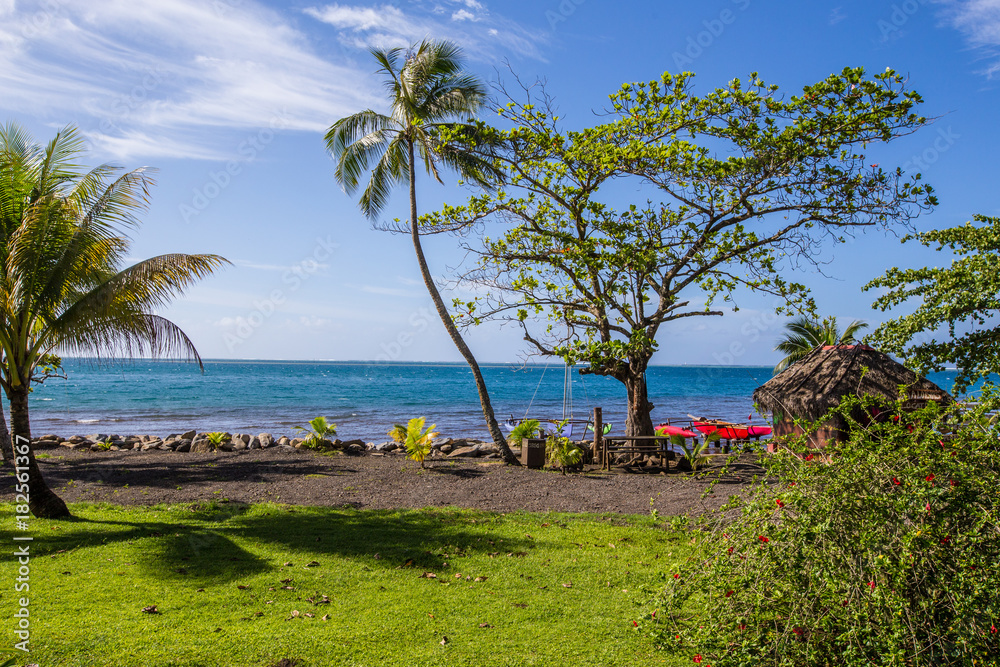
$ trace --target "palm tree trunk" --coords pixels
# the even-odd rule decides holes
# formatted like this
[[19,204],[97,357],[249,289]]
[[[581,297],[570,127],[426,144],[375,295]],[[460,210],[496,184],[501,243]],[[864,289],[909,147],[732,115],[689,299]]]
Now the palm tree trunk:
[[508,446],[505,438],[496,420],[486,385],[476,359],[462,337],[443,301],[430,273],[421,245],[418,223],[415,182],[415,171],[416,167],[413,140],[408,141],[411,236],[424,284],[451,339],[472,370],[486,423],[495,444],[500,451],[503,459],[507,464],[520,465],[519,461]]
[[43,479],[30,443],[31,437],[28,404],[28,386],[17,386],[10,389],[8,396],[10,402],[11,426],[14,443],[28,443],[27,452],[28,463],[27,467],[30,498],[29,508],[34,516],[40,518],[65,518],[71,515],[64,501],[51,490]]

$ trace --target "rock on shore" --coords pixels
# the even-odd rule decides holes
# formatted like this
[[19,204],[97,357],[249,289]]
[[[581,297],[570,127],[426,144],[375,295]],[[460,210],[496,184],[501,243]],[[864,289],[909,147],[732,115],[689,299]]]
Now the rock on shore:
[[[207,453],[215,451],[238,451],[273,448],[303,448],[307,446],[302,438],[277,437],[270,433],[249,434],[245,433],[221,433],[221,439],[218,435],[191,430],[164,436],[148,435],[127,435],[96,433],[85,435],[74,435],[68,438],[53,434],[46,434],[31,441],[36,448],[49,448],[64,447],[75,450],[85,449],[93,452],[114,451],[130,451],[139,453],[152,450],[186,453]],[[432,442],[431,458],[479,458],[494,459],[501,458],[498,449],[492,442],[463,438],[440,438]],[[349,454],[392,455],[405,455],[406,451],[402,444],[392,441],[377,443],[357,439],[345,440],[336,439],[325,443],[320,449],[338,450]]]

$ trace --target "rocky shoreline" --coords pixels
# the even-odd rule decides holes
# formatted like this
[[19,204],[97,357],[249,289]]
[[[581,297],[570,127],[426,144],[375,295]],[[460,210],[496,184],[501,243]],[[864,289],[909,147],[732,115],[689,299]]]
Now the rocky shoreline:
[[[405,455],[405,446],[393,441],[374,443],[359,439],[349,440],[321,440],[317,443],[301,437],[275,436],[269,433],[252,434],[240,433],[223,433],[220,443],[213,442],[209,433],[191,430],[166,436],[101,434],[76,435],[66,438],[51,433],[32,440],[33,447],[42,449],[64,447],[70,450],[82,450],[94,452],[121,451],[131,452],[166,451],[181,453],[208,453],[216,451],[227,452],[276,448],[283,449],[309,449],[319,451],[339,451],[354,455],[372,454],[381,455]],[[441,438],[432,443],[431,458],[475,458],[496,459],[500,458],[499,450],[492,442],[470,439]]]

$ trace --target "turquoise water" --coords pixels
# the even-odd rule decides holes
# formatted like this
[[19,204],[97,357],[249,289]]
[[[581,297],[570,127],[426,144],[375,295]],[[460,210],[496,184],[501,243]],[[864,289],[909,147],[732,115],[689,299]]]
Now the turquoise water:
[[[165,435],[190,429],[294,435],[292,428],[322,414],[338,424],[338,437],[382,441],[392,424],[420,415],[437,424],[442,436],[488,437],[470,369],[465,364],[253,361],[207,360],[204,374],[194,364],[169,361],[137,361],[113,366],[99,365],[87,360],[68,359],[63,362],[69,379],[50,379],[31,394],[32,433],[81,434],[101,433]],[[676,366],[649,368],[647,375],[654,422],[689,414],[745,421],[752,412],[752,391],[772,376],[770,367]],[[564,365],[524,365],[484,365],[483,370],[497,417],[561,418],[563,411]],[[579,419],[599,405],[617,433],[624,427],[626,396],[623,385],[613,379],[572,374],[572,414]],[[951,388],[954,371],[929,376],[947,390]],[[754,415],[754,423],[764,423],[760,415]]]

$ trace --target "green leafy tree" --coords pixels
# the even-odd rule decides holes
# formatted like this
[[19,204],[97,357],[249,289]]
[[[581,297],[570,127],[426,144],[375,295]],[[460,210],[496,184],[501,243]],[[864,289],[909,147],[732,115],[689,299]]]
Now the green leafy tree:
[[496,419],[479,365],[455,324],[437,288],[423,252],[418,221],[415,178],[418,162],[441,183],[440,166],[450,167],[465,178],[480,182],[498,174],[488,162],[442,138],[445,134],[474,142],[476,131],[466,120],[480,108],[485,97],[485,88],[477,78],[463,70],[461,49],[450,42],[425,41],[406,50],[399,48],[370,51],[379,64],[378,72],[385,76],[390,105],[389,115],[367,110],[339,120],[331,126],[325,136],[327,148],[337,161],[335,177],[349,194],[357,189],[364,174],[371,173],[360,200],[360,207],[367,217],[375,220],[384,208],[393,186],[405,181],[409,188],[410,218],[407,226],[425,286],[451,339],[472,370],[487,426],[505,461],[517,465],[518,461],[507,445]]
[[818,320],[805,316],[801,316],[784,325],[787,331],[784,337],[774,349],[787,355],[775,366],[774,373],[777,374],[801,359],[818,346],[833,345],[848,345],[857,342],[857,333],[868,327],[867,323],[855,319],[841,332],[837,325],[837,319],[833,316]]
[[146,208],[151,180],[145,168],[127,172],[105,165],[83,172],[78,164],[86,144],[75,128],[62,129],[45,147],[38,145],[21,127],[10,123],[0,129],[0,375],[0,383],[10,403],[11,430],[16,448],[26,447],[31,512],[37,517],[56,518],[70,516],[65,503],[46,485],[32,452],[28,398],[32,379],[38,379],[38,369],[55,350],[108,358],[178,354],[202,363],[193,344],[178,326],[154,312],[188,287],[227,262],[216,255],[171,254],[154,257],[125,268],[120,268],[131,246],[126,232],[139,226],[137,214]]
[[[465,206],[446,208],[422,219],[429,229],[463,230],[483,222],[491,225],[482,245],[466,244],[479,260],[462,277],[487,292],[486,297],[459,305],[467,323],[491,319],[518,323],[535,352],[587,364],[581,372],[612,377],[626,385],[628,400],[627,435],[653,435],[645,372],[664,324],[685,318],[723,315],[716,302],[731,303],[742,289],[779,297],[778,311],[811,312],[814,307],[805,286],[784,280],[780,270],[791,264],[813,262],[825,239],[841,240],[855,230],[904,224],[936,202],[929,188],[895,170],[871,165],[864,150],[916,130],[926,122],[913,112],[921,97],[904,89],[904,79],[890,70],[867,79],[862,70],[848,68],[789,97],[752,74],[747,83],[738,80],[699,97],[693,93],[691,74],[669,75],[648,83],[627,84],[611,97],[606,123],[577,131],[563,131],[548,101],[509,102],[498,111],[513,129],[495,132],[485,152],[505,174],[505,189],[472,197]],[[620,199],[624,187],[641,191],[647,202],[618,208],[607,202]],[[541,330],[535,323],[540,317],[549,323]]]
[[913,313],[885,322],[867,338],[882,350],[905,357],[906,363],[920,373],[943,370],[948,365],[957,365],[956,391],[962,391],[981,377],[1000,372],[1000,330],[996,318],[1000,311],[1000,218],[975,215],[973,221],[961,226],[904,236],[903,243],[914,240],[925,246],[952,252],[958,256],[945,268],[891,269],[862,288],[887,290],[872,306],[884,312],[915,300],[919,304]]

